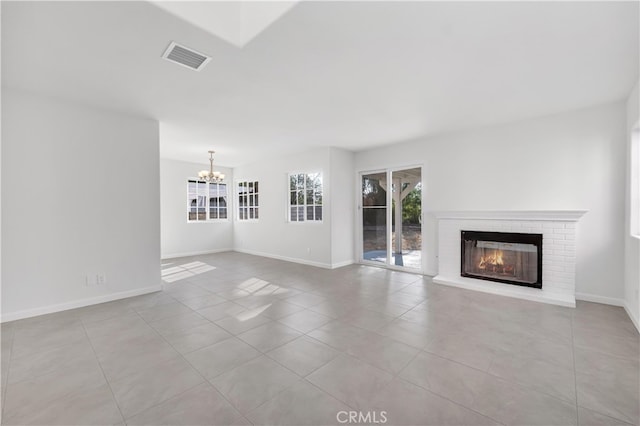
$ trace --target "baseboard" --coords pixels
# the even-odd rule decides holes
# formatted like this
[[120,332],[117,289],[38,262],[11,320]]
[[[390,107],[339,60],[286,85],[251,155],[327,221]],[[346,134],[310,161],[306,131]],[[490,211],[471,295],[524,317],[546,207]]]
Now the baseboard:
[[234,251],[247,254],[253,255],[280,260],[301,264],[318,267],[326,269],[331,269],[334,267],[332,264],[313,261],[308,260],[304,259],[295,258],[268,253],[252,250],[243,249],[235,248]]
[[167,254],[161,256],[161,260],[165,260],[177,258],[193,256],[211,254],[223,252],[233,251],[233,248],[222,248],[220,249],[216,249],[200,251],[189,252],[177,253]]
[[624,309],[639,333],[640,333],[640,320],[633,314],[631,309],[629,308],[627,303],[625,301],[624,305]]
[[622,307],[625,305],[623,299],[614,298],[585,293],[576,293],[575,296],[576,300],[598,303],[616,306]]
[[351,260],[333,263],[331,265],[331,269],[334,269],[351,265],[355,263],[355,260],[351,259]]
[[0,321],[2,323],[53,313],[69,310],[112,301],[155,292],[162,290],[162,285],[157,285],[148,287],[105,295],[63,303],[9,313],[3,313]]

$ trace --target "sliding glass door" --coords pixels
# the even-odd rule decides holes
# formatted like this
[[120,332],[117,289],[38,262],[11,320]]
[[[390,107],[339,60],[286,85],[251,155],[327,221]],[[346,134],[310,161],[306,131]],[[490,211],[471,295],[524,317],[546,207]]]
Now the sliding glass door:
[[361,173],[361,203],[360,207],[362,232],[361,259],[364,263],[372,263],[412,270],[422,270],[422,192],[421,171],[420,167],[403,169],[389,169],[381,171]]
[[387,222],[388,224],[387,175],[386,171],[381,173],[363,174],[362,177],[362,239],[363,260],[388,264],[389,260],[389,246]]

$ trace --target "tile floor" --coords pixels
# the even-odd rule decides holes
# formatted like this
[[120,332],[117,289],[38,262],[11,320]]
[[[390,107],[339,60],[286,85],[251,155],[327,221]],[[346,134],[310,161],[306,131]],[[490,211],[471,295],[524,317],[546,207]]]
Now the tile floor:
[[332,271],[236,253],[223,253],[166,261],[163,266],[164,291],[80,309],[2,324],[2,424],[163,425],[249,424],[318,425],[338,424],[338,412],[361,411],[370,424],[383,419],[394,425],[622,425],[639,423],[639,336],[622,308],[580,302],[575,310],[435,285],[421,276],[356,265]]

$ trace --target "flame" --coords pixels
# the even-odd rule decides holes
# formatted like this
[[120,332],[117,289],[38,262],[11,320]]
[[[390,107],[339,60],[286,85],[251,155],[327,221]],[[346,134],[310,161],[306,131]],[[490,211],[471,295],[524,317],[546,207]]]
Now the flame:
[[499,266],[503,266],[504,264],[503,258],[503,254],[502,250],[495,250],[491,255],[485,256],[487,257],[482,256],[478,265],[478,268],[483,270],[490,266],[494,267]]

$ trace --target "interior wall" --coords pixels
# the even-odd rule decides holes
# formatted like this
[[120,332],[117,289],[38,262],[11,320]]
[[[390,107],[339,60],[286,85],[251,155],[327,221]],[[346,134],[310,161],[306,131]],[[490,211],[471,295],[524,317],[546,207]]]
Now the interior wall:
[[214,161],[214,169],[225,174],[225,180],[228,186],[228,219],[211,222],[187,222],[187,179],[197,177],[198,170],[209,170],[209,164],[199,164],[167,159],[160,159],[161,221],[161,253],[162,259],[231,250],[233,246],[233,205],[232,201],[233,177],[231,169],[216,166]]
[[355,175],[354,170],[354,152],[331,147],[330,152],[330,176],[332,197],[331,202],[331,263],[333,267],[354,263],[354,240],[355,210],[354,199],[355,195],[354,184]]
[[[535,119],[444,135],[358,152],[355,157],[356,171],[362,171],[423,163],[423,186],[424,208],[428,211],[460,210],[589,210],[578,224],[576,290],[582,298],[591,298],[603,302],[621,304],[624,296],[624,241],[620,237],[624,231],[625,129],[625,105],[623,102]],[[428,214],[423,229],[426,248],[426,273],[437,274],[437,231],[435,218]]]
[[631,236],[631,208],[638,209],[640,201],[636,192],[634,199],[630,196],[632,191],[638,191],[638,188],[633,188],[631,175],[632,171],[630,166],[632,161],[640,162],[640,152],[637,151],[640,147],[636,145],[632,151],[632,139],[631,135],[634,128],[640,121],[640,80],[630,95],[626,105],[627,119],[627,152],[626,206],[625,210],[626,214],[625,222],[626,226],[624,238],[625,246],[625,285],[624,298],[625,308],[639,330],[640,330],[640,239],[636,237]]
[[[159,138],[157,122],[3,88],[2,99],[2,230],[2,321],[16,319],[140,294],[160,289]],[[95,282],[96,274],[105,274],[106,284],[87,286],[87,275]]]
[[[332,188],[330,174],[330,148],[323,148],[299,153],[266,159],[260,162],[234,168],[234,181],[244,180],[259,181],[259,221],[236,221],[234,225],[234,250],[323,267],[330,267],[332,262],[331,251],[331,230]],[[287,209],[289,193],[288,174],[297,172],[323,172],[323,222],[288,222],[287,217]]]

